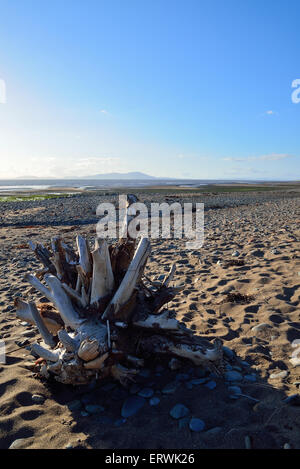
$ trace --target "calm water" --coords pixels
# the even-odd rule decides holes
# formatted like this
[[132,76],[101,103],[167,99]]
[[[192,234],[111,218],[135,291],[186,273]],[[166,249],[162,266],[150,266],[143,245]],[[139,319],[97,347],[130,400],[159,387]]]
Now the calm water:
[[0,180],[0,192],[15,191],[39,190],[66,187],[89,190],[106,189],[121,187],[143,187],[157,185],[175,185],[185,187],[197,187],[203,185],[209,184],[237,182],[238,181],[210,180],[171,179],[166,180],[160,179],[131,180],[121,179],[114,180],[104,179],[89,180],[81,179],[38,179],[28,180],[13,179],[9,180]]

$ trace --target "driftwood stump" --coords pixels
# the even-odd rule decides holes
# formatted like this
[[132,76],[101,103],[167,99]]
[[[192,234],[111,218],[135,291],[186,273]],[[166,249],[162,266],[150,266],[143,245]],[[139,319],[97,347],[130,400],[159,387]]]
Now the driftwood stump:
[[77,248],[76,252],[59,237],[51,239],[51,250],[38,243],[31,243],[31,247],[44,267],[34,275],[26,274],[25,279],[47,299],[48,303],[27,303],[16,297],[15,304],[18,318],[37,326],[43,340],[42,344],[32,344],[32,352],[39,357],[38,364],[38,375],[48,378],[52,376],[61,383],[76,385],[85,384],[95,379],[101,379],[111,376],[125,385],[132,380],[144,365],[145,359],[161,355],[189,360],[198,366],[208,367],[218,371],[222,366],[222,343],[217,338],[212,345],[206,340],[197,336],[163,307],[183,288],[171,286],[175,271],[175,265],[171,266],[169,273],[162,282],[153,281],[144,275],[144,269],[150,253],[150,242],[148,238],[142,238],[137,245],[136,240],[126,237],[119,240],[116,244],[109,246],[104,239],[96,239],[94,248],[91,252],[87,240],[78,235],[76,239]]

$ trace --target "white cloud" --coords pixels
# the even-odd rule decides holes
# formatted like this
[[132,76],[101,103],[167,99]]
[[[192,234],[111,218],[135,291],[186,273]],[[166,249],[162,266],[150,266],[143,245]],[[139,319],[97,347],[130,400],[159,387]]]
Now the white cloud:
[[237,158],[231,157],[227,157],[222,159],[225,161],[236,162],[242,162],[248,160],[246,159]]
[[265,112],[265,114],[270,115],[274,115],[279,114],[277,112],[272,110],[269,110]]
[[284,159],[292,157],[292,155],[286,154],[279,154],[274,153],[270,154],[259,156],[258,159],[266,161],[275,161]]
[[271,153],[273,154],[269,154],[257,156],[241,158],[229,157],[223,158],[223,161],[238,162],[260,161],[276,161],[285,159],[290,158],[293,156],[289,154]]

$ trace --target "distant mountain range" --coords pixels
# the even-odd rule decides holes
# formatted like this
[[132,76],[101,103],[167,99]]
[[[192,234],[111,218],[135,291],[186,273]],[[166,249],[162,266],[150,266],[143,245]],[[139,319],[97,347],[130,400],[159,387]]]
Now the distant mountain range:
[[111,173],[99,174],[82,177],[79,178],[82,179],[132,179],[143,180],[148,179],[152,180],[155,179],[160,179],[153,176],[151,176],[141,172],[135,172],[121,173],[113,172]]

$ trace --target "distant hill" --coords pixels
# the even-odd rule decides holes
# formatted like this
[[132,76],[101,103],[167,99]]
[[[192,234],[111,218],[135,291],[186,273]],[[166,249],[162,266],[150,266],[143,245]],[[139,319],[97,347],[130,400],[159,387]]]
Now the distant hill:
[[147,180],[159,179],[141,172],[134,172],[122,173],[112,172],[114,173],[110,173],[91,175],[80,178],[83,179],[118,179],[116,180],[123,179],[144,180],[149,179]]

